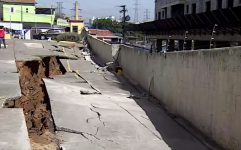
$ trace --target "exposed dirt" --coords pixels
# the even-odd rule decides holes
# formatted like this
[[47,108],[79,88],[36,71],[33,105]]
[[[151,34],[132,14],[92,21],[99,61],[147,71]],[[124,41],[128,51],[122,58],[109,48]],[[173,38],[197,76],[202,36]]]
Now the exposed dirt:
[[61,66],[59,62],[56,57],[48,57],[43,59],[40,61],[35,60],[33,61],[21,62],[17,62],[17,67],[20,74],[20,84],[22,95],[19,99],[15,101],[13,107],[18,108],[23,108],[26,122],[30,137],[33,150],[53,150],[58,149],[58,141],[54,135],[55,128],[54,127],[54,123],[52,118],[49,98],[42,78],[50,78],[55,75],[59,75],[63,74]]

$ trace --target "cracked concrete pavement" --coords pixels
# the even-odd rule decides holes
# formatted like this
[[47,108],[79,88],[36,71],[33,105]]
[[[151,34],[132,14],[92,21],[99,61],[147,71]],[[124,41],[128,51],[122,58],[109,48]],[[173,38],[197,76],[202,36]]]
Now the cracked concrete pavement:
[[[61,62],[68,72],[67,74],[49,79],[44,79],[47,90],[50,100],[51,108],[56,128],[56,133],[60,141],[60,146],[65,150],[77,150],[81,149],[102,150],[134,150],[138,149],[143,150],[151,149],[160,150],[208,150],[205,146],[168,116],[164,110],[157,104],[148,101],[149,98],[142,93],[138,91],[125,80],[121,77],[117,77],[113,74],[109,72],[103,71],[95,64],[91,61],[87,61],[91,57],[83,55],[84,53],[76,60],[71,60],[61,59]],[[69,50],[65,50],[66,53],[71,54]],[[87,91],[88,93],[82,93]]]

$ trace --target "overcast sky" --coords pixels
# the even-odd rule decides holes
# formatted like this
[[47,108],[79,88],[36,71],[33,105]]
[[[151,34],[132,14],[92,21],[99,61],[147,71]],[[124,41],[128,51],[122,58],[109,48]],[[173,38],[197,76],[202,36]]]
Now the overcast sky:
[[[82,10],[80,14],[86,20],[93,17],[93,16],[97,17],[116,16],[118,20],[119,19],[121,15],[120,16],[119,10],[122,9],[117,7],[117,6],[122,5],[127,5],[128,13],[131,17],[133,20],[134,16],[134,8],[135,0],[78,0],[80,7]],[[75,0],[37,0],[38,5],[46,6],[50,7],[52,2],[56,7],[56,2],[64,2],[63,5],[65,14],[73,16],[74,13],[72,9],[74,8],[74,4]],[[154,0],[139,0],[139,21],[143,21],[145,17],[145,12],[147,8],[149,11],[149,16],[152,20],[154,17]]]

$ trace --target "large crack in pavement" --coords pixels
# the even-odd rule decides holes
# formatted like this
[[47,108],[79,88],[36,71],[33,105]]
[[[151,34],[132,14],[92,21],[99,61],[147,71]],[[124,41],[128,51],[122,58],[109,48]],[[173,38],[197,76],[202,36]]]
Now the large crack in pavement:
[[[90,133],[89,133],[78,131],[62,127],[56,127],[56,131],[60,132],[64,132],[69,133],[81,135],[84,139],[88,140],[91,144],[94,144],[104,149],[106,149],[105,147],[99,144],[93,140],[88,137],[89,136],[94,138],[94,139],[98,141],[102,140],[95,135]],[[98,131],[98,128],[97,129]]]
[[19,74],[20,74],[20,84],[22,96],[19,98],[14,100],[10,103],[7,103],[5,107],[12,108],[23,108],[24,113],[27,126],[32,147],[33,150],[50,150],[54,149],[59,150],[58,141],[55,137],[55,127],[51,112],[50,102],[46,88],[42,78],[51,78],[55,75],[62,75],[65,71],[61,66],[58,59],[55,57],[45,57],[40,60],[24,61],[20,61],[16,62]]
[[[96,113],[100,122],[103,124],[103,126],[105,126],[105,122],[104,121],[102,121],[102,119],[101,119],[101,113],[95,110],[94,109],[97,109],[98,107],[94,106],[92,103],[91,105],[93,108],[90,108],[91,111]],[[95,108],[93,109],[93,108]]]

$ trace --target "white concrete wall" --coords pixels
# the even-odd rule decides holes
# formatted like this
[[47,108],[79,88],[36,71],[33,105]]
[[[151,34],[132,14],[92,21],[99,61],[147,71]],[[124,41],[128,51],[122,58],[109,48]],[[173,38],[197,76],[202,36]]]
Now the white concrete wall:
[[[118,59],[119,63],[123,68],[125,76],[141,86],[148,91],[159,100],[171,112],[186,119],[208,136],[227,149],[237,150],[241,150],[241,47],[231,48],[225,48],[213,50],[188,51],[167,53],[166,58],[161,53],[155,53],[151,54],[147,52],[130,47],[121,45]],[[111,46],[94,38],[89,38],[93,51],[98,54],[103,59],[107,62],[112,58]],[[116,52],[116,49],[112,50]]]
[[151,54],[125,46],[121,46],[119,61],[124,70],[124,74],[129,78],[140,84],[145,90],[150,90],[151,94],[157,98],[166,106],[169,111],[182,117],[189,121],[208,136],[227,149],[237,150],[241,150],[241,47],[236,48],[212,50],[194,51],[179,52],[167,53],[166,59],[162,54]]
[[113,62],[116,58],[117,60],[117,55],[118,55],[117,53],[119,49],[119,45],[117,44],[110,44],[101,40],[96,38],[96,37],[90,35],[86,37],[88,38],[87,39],[90,46],[94,53],[98,55],[103,61],[104,63]]

